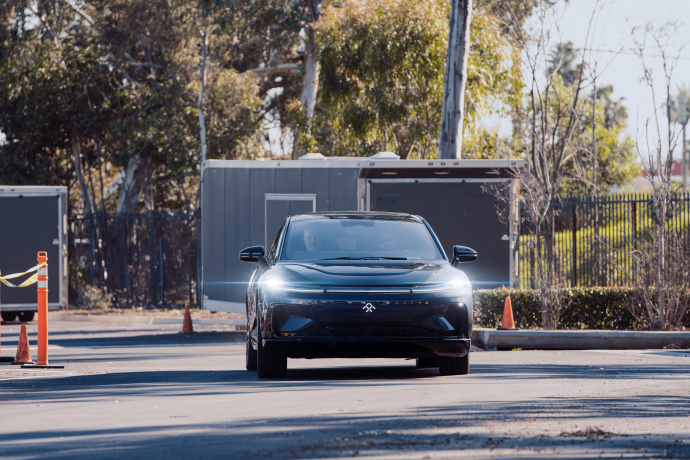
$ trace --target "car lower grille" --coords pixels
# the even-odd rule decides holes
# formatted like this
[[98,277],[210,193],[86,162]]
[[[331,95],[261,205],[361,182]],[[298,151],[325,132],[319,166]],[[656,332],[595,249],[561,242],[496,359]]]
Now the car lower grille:
[[441,337],[450,334],[446,333],[441,333],[424,328],[412,326],[388,326],[384,327],[360,326],[331,326],[320,324],[306,329],[297,335],[311,337],[316,337],[320,336],[327,337],[422,337],[437,336]]

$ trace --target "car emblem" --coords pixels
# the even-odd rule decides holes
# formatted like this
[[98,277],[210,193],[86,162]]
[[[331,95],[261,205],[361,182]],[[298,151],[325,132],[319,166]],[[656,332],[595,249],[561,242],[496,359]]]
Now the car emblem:
[[363,308],[365,311],[366,309],[366,313],[372,313],[375,308],[371,303],[367,303]]

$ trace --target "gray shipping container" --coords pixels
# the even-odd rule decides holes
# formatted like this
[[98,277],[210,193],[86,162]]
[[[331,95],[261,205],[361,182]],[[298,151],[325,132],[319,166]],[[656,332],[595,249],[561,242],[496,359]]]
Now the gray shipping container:
[[[67,187],[37,186],[0,186],[0,272],[4,275],[22,272],[37,265],[37,253],[42,250],[48,253],[48,310],[58,310],[68,305],[67,201]],[[21,288],[14,288],[0,284],[0,309],[5,312],[18,311],[37,311],[37,288],[36,284]],[[30,275],[9,281],[16,285]]]
[[[459,244],[472,247],[479,252],[478,261],[463,267],[475,289],[514,285],[518,279],[516,249],[517,233],[516,182],[513,176],[514,169],[524,167],[523,160],[403,160],[372,158],[325,158],[317,155],[315,159],[301,159],[297,161],[240,161],[208,160],[202,166],[201,203],[201,292],[204,309],[245,313],[245,288],[253,266],[239,261],[238,254],[241,249],[254,245],[263,245],[268,249],[286,216],[305,212],[324,211],[353,211],[362,210],[406,212],[424,217],[434,229],[447,254],[452,254],[452,245]],[[485,192],[485,185],[505,183],[509,203],[499,200],[493,194]],[[504,217],[499,219],[499,208]]]

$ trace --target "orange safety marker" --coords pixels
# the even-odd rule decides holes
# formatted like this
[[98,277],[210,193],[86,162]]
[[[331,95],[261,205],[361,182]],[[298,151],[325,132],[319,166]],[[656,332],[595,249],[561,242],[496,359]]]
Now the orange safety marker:
[[43,251],[39,251],[37,257],[39,265],[37,276],[38,306],[38,357],[36,365],[30,365],[22,366],[22,368],[64,368],[64,366],[59,366],[49,365],[48,360],[48,317],[47,313],[48,295],[48,275],[47,252]]
[[16,356],[12,364],[34,364],[31,358],[27,332],[26,325],[22,322],[21,327]]
[[500,330],[515,330],[520,329],[515,327],[513,316],[511,300],[508,295],[505,300],[504,311],[502,321],[502,325],[496,329]]
[[189,304],[185,304],[185,310],[183,323],[183,327],[181,332],[185,334],[189,334],[194,333],[193,328]]

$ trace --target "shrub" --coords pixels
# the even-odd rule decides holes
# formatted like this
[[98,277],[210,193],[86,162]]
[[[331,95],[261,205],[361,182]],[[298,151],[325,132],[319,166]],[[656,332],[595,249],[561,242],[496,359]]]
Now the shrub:
[[[569,302],[560,319],[558,327],[562,329],[615,329],[620,330],[641,329],[646,326],[638,313],[642,303],[641,293],[638,289],[613,287],[596,287],[592,288],[568,288],[564,290]],[[540,313],[534,290],[518,289],[493,289],[474,291],[474,324],[479,327],[495,328],[501,324],[506,296],[510,296],[516,328],[538,328],[542,326]],[[687,324],[690,318],[686,318]]]
[[87,309],[107,309],[112,308],[112,295],[107,293],[104,289],[92,286],[85,285],[79,290],[75,304],[78,308]]

